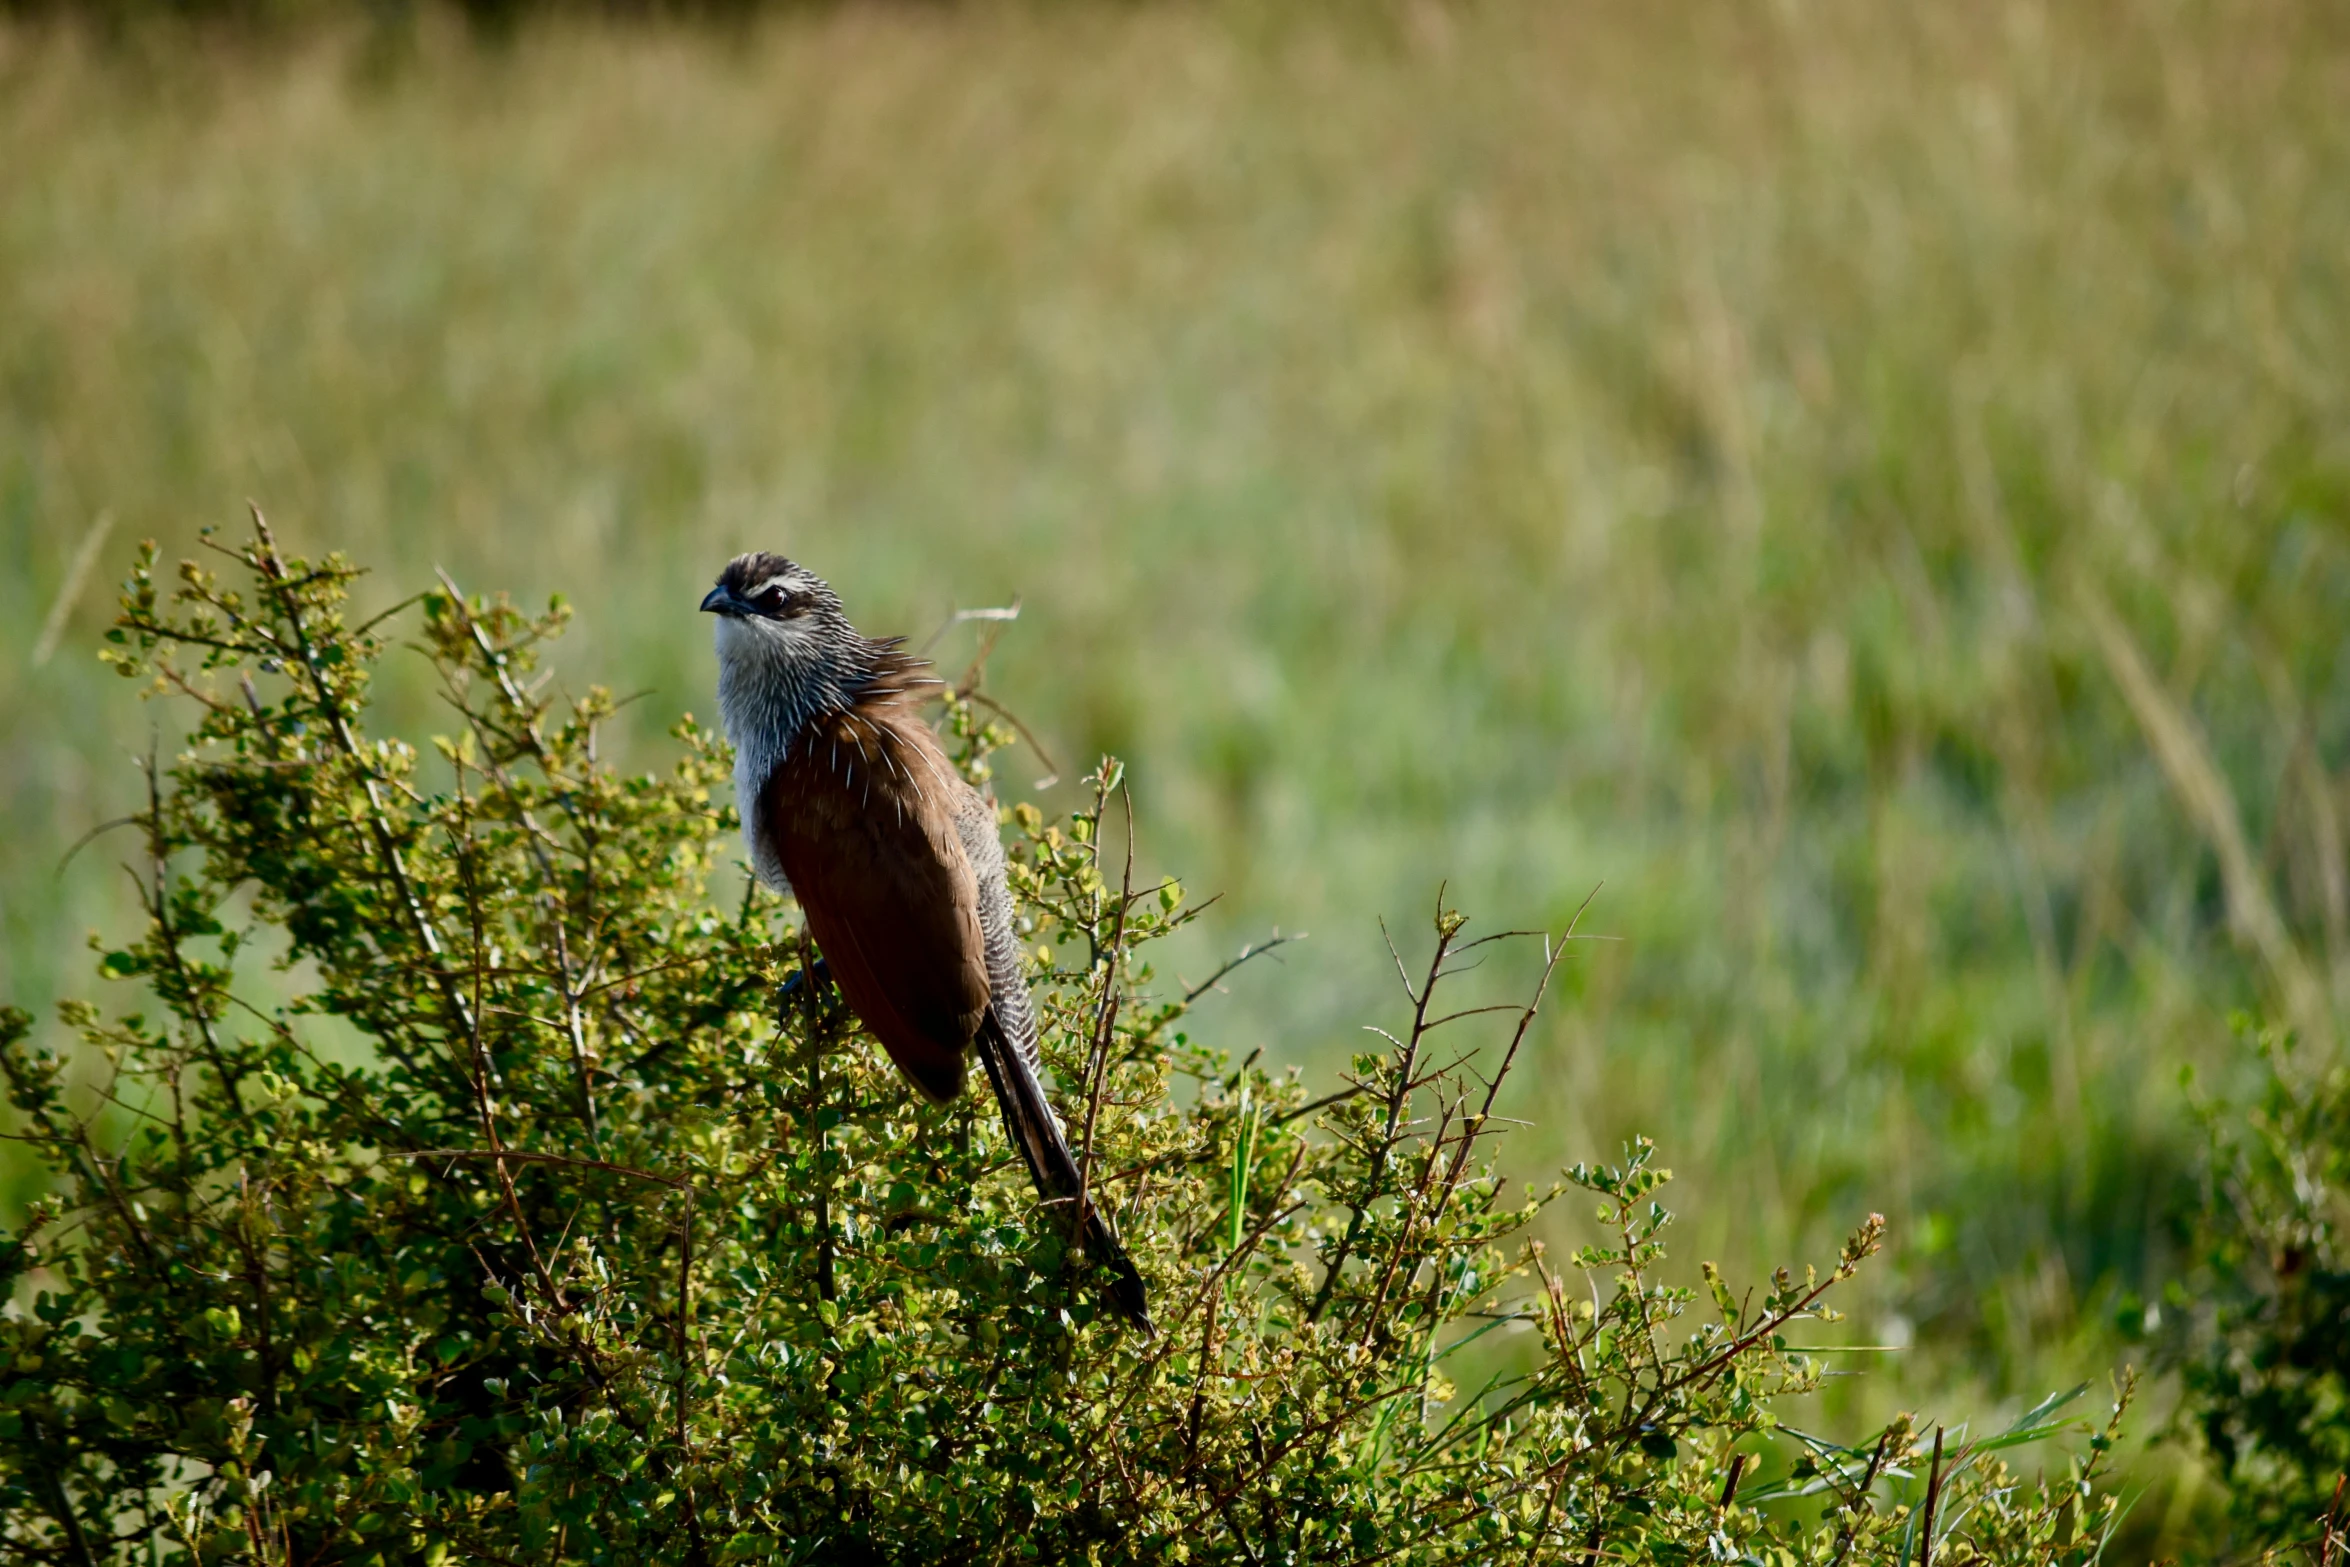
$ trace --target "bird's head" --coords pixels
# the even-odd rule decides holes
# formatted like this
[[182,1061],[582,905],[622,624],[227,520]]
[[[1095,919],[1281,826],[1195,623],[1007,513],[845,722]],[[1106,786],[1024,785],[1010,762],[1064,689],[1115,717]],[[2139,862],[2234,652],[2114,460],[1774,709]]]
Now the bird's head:
[[831,587],[804,566],[769,552],[752,552],[730,560],[699,608],[718,617],[715,640],[721,664],[790,684],[848,673],[837,666],[857,660],[864,648]]

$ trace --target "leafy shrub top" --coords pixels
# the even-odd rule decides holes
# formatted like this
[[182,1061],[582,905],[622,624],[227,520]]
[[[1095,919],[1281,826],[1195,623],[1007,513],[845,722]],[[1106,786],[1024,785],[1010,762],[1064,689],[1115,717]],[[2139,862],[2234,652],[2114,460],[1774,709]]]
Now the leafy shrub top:
[[[1156,989],[1148,949],[1193,914],[1175,883],[1140,888],[1102,830],[1123,782],[1107,760],[1065,824],[1013,808],[1013,870],[1049,1059],[1094,1193],[1114,1207],[1163,1313],[1154,1341],[1103,1318],[982,1100],[930,1108],[907,1093],[821,982],[792,909],[754,891],[721,909],[706,888],[732,843],[724,745],[686,718],[667,777],[624,777],[597,757],[607,692],[556,702],[534,660],[565,619],[442,588],[354,624],[349,562],[287,557],[258,518],[227,579],[189,562],[168,593],[141,558],[108,656],[198,715],[186,754],[150,769],[136,862],[147,926],[98,965],[152,997],[144,1012],[68,1006],[80,1057],[38,1051],[23,1013],[0,1017],[9,1098],[55,1189],[0,1251],[20,1300],[0,1323],[0,1535],[24,1561],[504,1562],[929,1561],[1910,1561],[2087,1561],[2116,1516],[2090,1486],[2114,1427],[2047,1485],[2020,1486],[1994,1454],[2052,1431],[2053,1400],[2001,1438],[1947,1444],[1907,1419],[1851,1449],[1781,1431],[1775,1411],[1821,1372],[1790,1336],[1881,1242],[1872,1215],[1833,1266],[1740,1294],[1708,1268],[1705,1296],[1660,1280],[1663,1173],[1645,1142],[1546,1191],[1497,1173],[1495,1103],[1539,1004],[1452,1009],[1448,983],[1481,941],[1442,909],[1400,1025],[1328,1095],[1184,1033],[1193,1000]],[[425,753],[366,729],[367,686],[395,614],[409,612],[460,724]],[[1566,1188],[1596,1198],[1601,1238],[1554,1269],[1526,1228]],[[941,717],[974,779],[1006,740],[965,684]],[[1449,1031],[1483,1010],[1505,1031],[1481,1056]],[[282,1005],[255,1000],[254,964],[271,965]],[[1475,1354],[1496,1368],[1472,1390],[1450,1379]],[[1567,948],[1544,936],[1543,985]]]

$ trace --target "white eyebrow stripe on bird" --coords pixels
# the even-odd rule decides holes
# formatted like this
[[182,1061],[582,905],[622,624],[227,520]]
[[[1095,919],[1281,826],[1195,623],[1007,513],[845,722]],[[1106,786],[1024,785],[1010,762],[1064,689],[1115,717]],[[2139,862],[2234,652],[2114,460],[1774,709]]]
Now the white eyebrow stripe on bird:
[[780,587],[788,587],[791,576],[787,573],[773,576],[748,589],[745,596],[752,599],[756,599],[772,589]]

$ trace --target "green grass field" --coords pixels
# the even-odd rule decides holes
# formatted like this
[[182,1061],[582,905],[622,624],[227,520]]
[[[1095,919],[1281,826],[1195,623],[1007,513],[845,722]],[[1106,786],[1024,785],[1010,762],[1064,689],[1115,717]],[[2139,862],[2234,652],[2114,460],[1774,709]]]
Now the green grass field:
[[[829,574],[868,629],[928,633],[953,607],[1024,601],[988,677],[1074,774],[1107,748],[1131,760],[1146,864],[1224,898],[1186,969],[1277,926],[1313,939],[1241,974],[1203,1026],[1327,1079],[1398,1001],[1375,916],[1418,944],[1439,883],[1490,926],[1561,926],[1599,883],[1580,953],[1515,1108],[1560,1163],[1649,1131],[1679,1173],[1683,1258],[1818,1261],[1872,1207],[1894,1222],[1854,1337],[1915,1346],[1838,1391],[1852,1407],[2010,1408],[2127,1355],[2112,1323],[2175,1269],[2170,1221],[2195,1149],[2178,1070],[2238,1080],[2229,1011],[2261,1007],[2327,1034],[2350,999],[2350,114],[2350,16],[2322,5],[1688,6],[1677,15],[1500,1],[1373,8],[1340,24],[1242,6],[847,8],[734,29],[538,26],[487,50],[429,24],[409,42],[155,34],[105,48],[21,25],[0,32],[0,703],[0,991],[30,1006],[91,989],[83,936],[131,918],[112,843],[66,847],[132,803],[150,716],[93,658],[115,579],[140,536],[181,552],[255,498],[297,547],[343,547],[378,567],[385,604],[447,567],[464,583],[577,603],[560,676],[636,692],[630,754],[657,765],[678,711],[712,712],[701,588],[737,548],[780,547]],[[45,665],[35,646],[97,518],[111,524]],[[412,733],[437,722],[419,661],[383,698]]]

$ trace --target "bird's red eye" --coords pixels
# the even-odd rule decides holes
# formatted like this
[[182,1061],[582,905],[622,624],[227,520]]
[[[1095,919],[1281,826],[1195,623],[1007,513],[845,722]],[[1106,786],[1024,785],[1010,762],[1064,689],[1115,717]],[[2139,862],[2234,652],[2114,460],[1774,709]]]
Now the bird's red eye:
[[757,602],[764,611],[770,614],[780,614],[785,606],[788,597],[781,586],[771,586],[759,595]]

